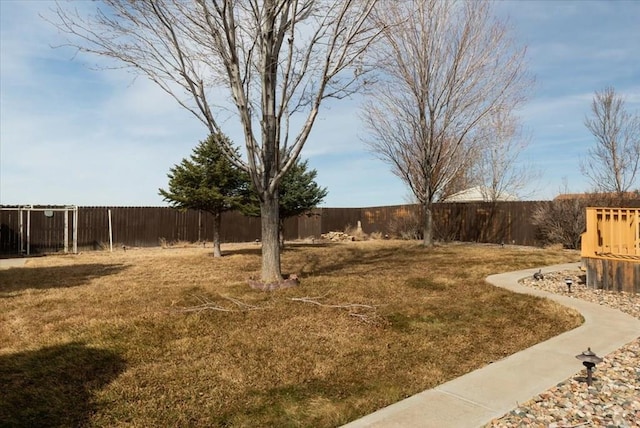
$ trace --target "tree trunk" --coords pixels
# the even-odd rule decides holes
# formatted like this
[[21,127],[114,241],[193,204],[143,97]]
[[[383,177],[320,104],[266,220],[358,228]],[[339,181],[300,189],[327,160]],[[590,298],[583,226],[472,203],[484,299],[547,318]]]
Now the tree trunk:
[[221,257],[222,255],[220,245],[220,240],[221,218],[221,214],[222,213],[218,212],[213,214],[214,215],[213,230],[213,241],[214,257]]
[[423,206],[423,220],[424,224],[423,235],[423,246],[428,247],[433,246],[433,223],[432,204],[426,202]]
[[268,284],[281,282],[283,280],[281,270],[279,240],[279,211],[278,196],[276,191],[276,195],[266,195],[260,203],[261,212],[262,248],[262,268],[261,279],[263,283]]

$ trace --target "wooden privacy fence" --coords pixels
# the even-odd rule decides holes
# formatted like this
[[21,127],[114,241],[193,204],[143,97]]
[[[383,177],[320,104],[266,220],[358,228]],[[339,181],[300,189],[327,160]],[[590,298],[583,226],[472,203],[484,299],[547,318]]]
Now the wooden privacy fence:
[[[114,245],[136,247],[158,246],[163,240],[167,242],[187,241],[192,242],[212,240],[213,215],[193,210],[182,211],[166,207],[78,207],[77,217],[72,217],[67,227],[77,231],[77,243],[79,251],[108,249],[110,240],[109,211],[111,215],[111,236]],[[536,245],[535,228],[529,220],[537,202],[510,202],[488,203],[469,203],[443,203],[434,205],[434,226],[436,239],[473,242],[510,243],[524,245]],[[398,236],[403,228],[418,228],[422,210],[416,205],[357,208],[319,208],[306,215],[285,220],[285,240],[319,238],[321,234],[333,231],[343,231],[350,226],[355,228],[360,221],[364,234],[379,233],[383,235]],[[31,234],[31,253],[59,252],[64,246],[65,218],[60,213],[54,212],[53,216],[45,216],[41,213],[32,213],[30,220]],[[237,212],[227,212],[222,215],[221,242],[246,242],[260,239],[261,227],[259,218],[245,216]],[[20,243],[21,232],[17,211],[0,206],[0,253],[21,253]]]
[[604,289],[640,293],[640,208],[618,208],[590,207],[586,210],[586,232],[582,234],[581,256],[587,271],[587,285]]

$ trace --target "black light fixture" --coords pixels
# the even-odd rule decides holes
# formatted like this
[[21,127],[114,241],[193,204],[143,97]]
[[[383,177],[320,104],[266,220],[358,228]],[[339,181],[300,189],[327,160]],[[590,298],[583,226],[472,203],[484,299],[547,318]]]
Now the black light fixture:
[[575,357],[581,361],[586,368],[587,372],[587,383],[590,387],[592,384],[592,371],[595,365],[603,361],[603,359],[597,356],[589,347],[587,351],[584,351],[580,354]]
[[568,277],[564,279],[565,283],[566,284],[568,289],[568,293],[571,293],[571,287],[573,283],[573,279]]

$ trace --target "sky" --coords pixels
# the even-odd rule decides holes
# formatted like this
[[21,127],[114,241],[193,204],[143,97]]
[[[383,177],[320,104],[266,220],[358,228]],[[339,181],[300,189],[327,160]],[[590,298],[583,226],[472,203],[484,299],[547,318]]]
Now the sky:
[[[98,59],[55,46],[63,43],[57,29],[45,20],[54,4],[43,0],[0,0],[0,204],[74,205],[87,206],[166,206],[157,190],[167,187],[169,169],[186,157],[207,134],[205,126],[152,83],[122,70],[96,70],[91,67]],[[591,189],[587,179],[580,173],[579,164],[595,141],[583,124],[595,91],[611,85],[626,98],[628,110],[640,112],[640,0],[587,1],[503,1],[494,4],[497,15],[507,18],[516,41],[527,46],[527,62],[536,82],[529,102],[518,112],[530,141],[520,160],[540,173],[519,196],[531,200],[549,200],[562,191],[581,192]],[[325,104],[301,155],[317,173],[316,183],[329,189],[322,207],[365,207],[404,204],[410,201],[408,188],[361,142],[364,132],[358,115],[360,100],[355,99]],[[239,145],[243,140],[237,126],[230,122],[227,135]]]

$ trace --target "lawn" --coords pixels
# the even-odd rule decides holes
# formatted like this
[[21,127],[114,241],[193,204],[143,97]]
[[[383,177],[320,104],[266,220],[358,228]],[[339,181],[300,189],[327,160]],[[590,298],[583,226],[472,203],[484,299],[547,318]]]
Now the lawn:
[[580,260],[578,252],[553,249],[452,244],[425,249],[414,243],[399,241],[374,241],[319,245],[290,245],[283,253],[283,272],[299,274],[301,286],[273,292],[252,291],[246,280],[259,275],[260,252],[258,245],[223,246],[226,257],[213,259],[210,248],[136,249],[31,259],[26,267],[0,271],[0,426],[43,426],[306,427],[334,427],[461,375],[579,325],[582,317],[549,301],[511,293],[488,285],[483,278],[494,273]]

